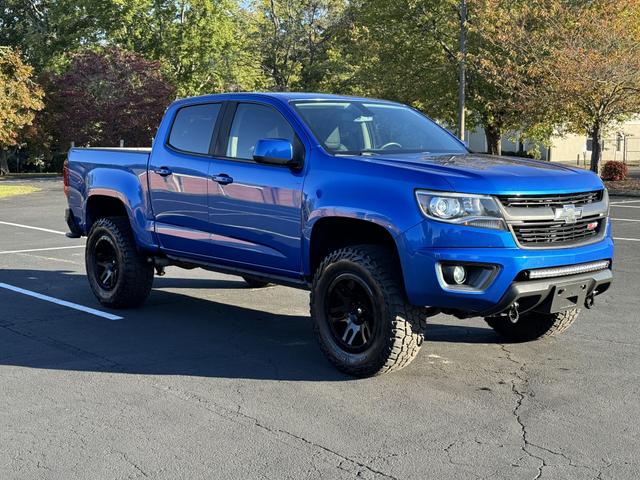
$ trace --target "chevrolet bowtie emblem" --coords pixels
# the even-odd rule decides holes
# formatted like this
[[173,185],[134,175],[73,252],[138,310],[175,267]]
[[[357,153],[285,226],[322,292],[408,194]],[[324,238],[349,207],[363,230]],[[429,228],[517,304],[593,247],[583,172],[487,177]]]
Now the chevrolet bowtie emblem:
[[582,218],[582,209],[578,208],[574,205],[565,205],[561,208],[555,209],[554,219],[559,221],[563,221],[567,224],[571,224],[576,223],[577,219]]

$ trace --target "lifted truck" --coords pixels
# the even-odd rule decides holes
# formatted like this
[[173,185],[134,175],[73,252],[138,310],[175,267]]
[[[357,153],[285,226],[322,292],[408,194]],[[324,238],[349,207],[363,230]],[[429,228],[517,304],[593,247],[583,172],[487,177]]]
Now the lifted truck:
[[87,236],[86,267],[90,287],[103,306],[126,309],[143,303],[151,291],[154,274],[171,265],[187,268],[198,267],[242,276],[253,288],[276,283],[310,290],[314,329],[323,352],[338,369],[359,377],[400,369],[412,361],[422,345],[428,316],[441,312],[463,318],[481,315],[494,330],[511,340],[525,341],[558,334],[573,324],[582,306],[591,307],[595,297],[609,288],[612,278],[613,245],[608,218],[608,195],[599,177],[589,172],[547,162],[472,154],[453,136],[413,108],[387,101],[317,94],[216,94],[176,101],[167,109],[151,149],[72,148],[65,166],[65,189],[69,205],[66,216],[71,236]]

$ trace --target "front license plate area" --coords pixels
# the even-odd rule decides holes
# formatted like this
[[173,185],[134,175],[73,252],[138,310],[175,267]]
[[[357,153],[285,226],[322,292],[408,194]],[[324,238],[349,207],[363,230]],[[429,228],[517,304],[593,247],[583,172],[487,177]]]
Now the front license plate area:
[[589,290],[589,281],[584,281],[582,282],[574,282],[557,285],[552,290],[550,301],[545,303],[548,305],[548,313],[555,313],[574,308],[583,306],[585,301],[586,296]]

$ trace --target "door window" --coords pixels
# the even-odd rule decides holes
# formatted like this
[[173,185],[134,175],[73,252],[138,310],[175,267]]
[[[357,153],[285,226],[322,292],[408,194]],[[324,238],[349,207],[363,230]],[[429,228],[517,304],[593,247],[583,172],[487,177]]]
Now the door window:
[[202,154],[208,154],[211,141],[216,121],[221,108],[221,104],[218,103],[214,104],[206,104],[189,106],[181,108],[177,113],[172,127],[169,139],[169,145],[179,150],[191,153]]
[[268,138],[276,138],[290,140],[293,144],[295,135],[294,130],[284,117],[272,107],[258,104],[238,104],[229,136],[226,152],[227,157],[243,159],[253,159],[254,150],[258,140]]

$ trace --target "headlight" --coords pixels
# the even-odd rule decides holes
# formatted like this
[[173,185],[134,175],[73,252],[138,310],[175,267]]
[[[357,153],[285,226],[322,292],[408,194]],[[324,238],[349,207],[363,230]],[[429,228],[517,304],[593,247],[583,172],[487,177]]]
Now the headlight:
[[416,190],[416,198],[423,213],[428,217],[440,221],[484,228],[506,230],[500,208],[496,200],[491,196],[437,192],[422,190]]

